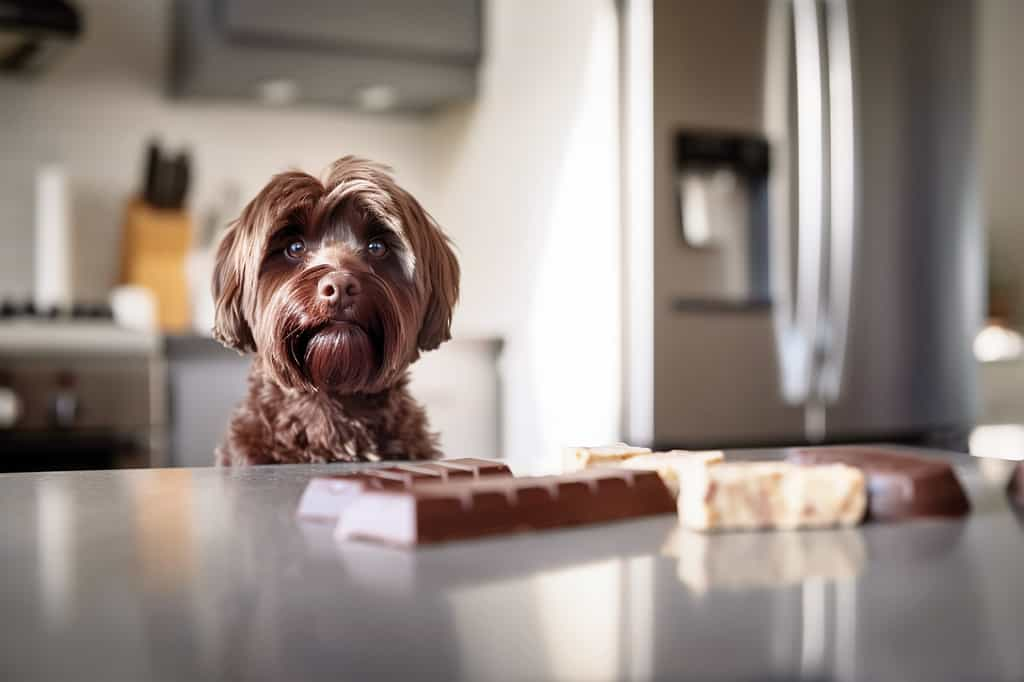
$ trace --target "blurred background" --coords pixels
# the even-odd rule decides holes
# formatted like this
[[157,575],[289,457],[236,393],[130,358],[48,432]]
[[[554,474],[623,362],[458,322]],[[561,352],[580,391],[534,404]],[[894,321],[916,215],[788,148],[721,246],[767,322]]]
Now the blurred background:
[[318,175],[334,158],[353,153],[386,163],[453,237],[464,274],[452,341],[414,366],[414,393],[425,402],[447,456],[506,457],[523,469],[552,469],[563,445],[622,440],[659,447],[724,447],[881,440],[925,444],[1013,459],[1024,458],[1024,273],[1024,173],[1023,3],[1014,0],[315,0],[0,0],[0,471],[210,464],[231,410],[244,394],[248,360],[210,340],[212,251],[224,227],[275,172],[295,167]]

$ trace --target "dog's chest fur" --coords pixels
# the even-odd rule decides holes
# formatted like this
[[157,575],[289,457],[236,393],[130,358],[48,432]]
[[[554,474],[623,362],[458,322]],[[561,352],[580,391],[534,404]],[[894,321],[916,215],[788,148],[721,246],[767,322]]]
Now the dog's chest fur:
[[436,435],[429,431],[425,412],[408,391],[408,378],[404,377],[388,390],[373,396],[332,397],[319,393],[285,391],[266,376],[257,359],[250,374],[248,395],[233,414],[225,443],[217,451],[217,462],[222,465],[374,461],[392,459],[432,459],[440,456]]

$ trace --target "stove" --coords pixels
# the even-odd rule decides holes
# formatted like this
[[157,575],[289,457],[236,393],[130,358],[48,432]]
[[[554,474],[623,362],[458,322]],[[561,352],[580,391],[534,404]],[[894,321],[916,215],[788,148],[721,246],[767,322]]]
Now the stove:
[[124,329],[113,324],[107,308],[78,306],[62,310],[39,311],[30,306],[5,303],[0,306],[0,471],[65,470],[152,466],[164,463],[166,422],[164,393],[166,384],[161,337]]
[[113,314],[110,306],[104,303],[94,303],[82,302],[73,304],[69,306],[38,306],[32,301],[7,299],[0,301],[0,322],[14,320],[51,320],[55,321],[104,320],[113,320]]

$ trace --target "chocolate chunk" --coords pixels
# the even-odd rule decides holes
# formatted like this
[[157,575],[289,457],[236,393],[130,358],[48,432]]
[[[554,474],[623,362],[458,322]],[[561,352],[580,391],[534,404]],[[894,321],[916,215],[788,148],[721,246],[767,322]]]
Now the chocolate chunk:
[[901,451],[864,447],[844,446],[803,449],[789,456],[788,461],[799,464],[818,464],[841,463],[858,467],[864,471],[868,481],[868,518],[875,520],[896,520],[920,517],[955,517],[967,514],[971,506],[950,464],[942,459],[911,454]]
[[344,508],[364,489],[405,489],[421,483],[442,481],[471,480],[494,476],[512,477],[510,469],[502,462],[494,460],[464,458],[457,459],[394,465],[382,468],[369,469],[346,475],[322,476],[311,479],[299,503],[298,514],[301,518],[331,521],[336,520]]
[[657,473],[599,469],[566,476],[511,478],[493,477],[474,480],[418,484],[405,489],[367,489],[357,496],[345,510],[335,531],[338,538],[365,538],[398,545],[411,545],[567,526],[605,522],[635,517],[675,512],[675,501]]

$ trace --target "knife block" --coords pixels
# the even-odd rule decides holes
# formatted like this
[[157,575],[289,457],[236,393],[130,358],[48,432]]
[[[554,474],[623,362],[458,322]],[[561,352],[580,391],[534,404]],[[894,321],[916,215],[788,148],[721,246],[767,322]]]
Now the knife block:
[[160,329],[165,332],[184,332],[189,328],[190,312],[185,267],[186,257],[191,245],[193,229],[191,218],[186,211],[153,208],[140,200],[134,200],[126,206],[121,255],[121,283],[144,286],[152,291],[157,303],[157,318]]

